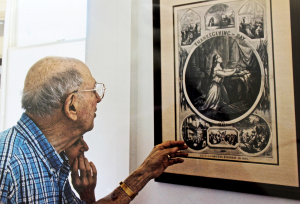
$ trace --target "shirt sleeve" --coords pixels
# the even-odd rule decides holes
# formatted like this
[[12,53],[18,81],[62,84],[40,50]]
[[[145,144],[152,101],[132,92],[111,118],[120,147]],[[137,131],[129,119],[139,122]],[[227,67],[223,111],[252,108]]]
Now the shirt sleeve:
[[3,170],[0,182],[0,203],[16,203],[16,191],[15,193],[16,187],[16,182],[14,182],[13,177],[12,175],[9,167],[7,167],[7,168]]

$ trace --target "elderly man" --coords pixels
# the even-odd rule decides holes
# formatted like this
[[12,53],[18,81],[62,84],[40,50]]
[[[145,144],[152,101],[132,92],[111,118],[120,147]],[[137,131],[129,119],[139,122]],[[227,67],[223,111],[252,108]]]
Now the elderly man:
[[[104,95],[105,85],[96,82],[87,66],[82,62],[73,58],[51,57],[46,57],[35,63],[28,72],[25,80],[22,98],[22,106],[25,111],[16,125],[0,134],[0,202],[9,203],[84,203],[73,192],[67,179],[70,168],[65,152],[74,143],[85,133],[93,129],[97,103],[101,101]],[[180,157],[187,156],[187,154],[179,151],[187,148],[183,141],[168,141],[156,146],[145,160],[141,166],[128,177],[110,194],[96,203],[129,203],[150,180],[157,177],[169,166],[183,161]],[[93,171],[87,170],[84,176],[90,176]]]

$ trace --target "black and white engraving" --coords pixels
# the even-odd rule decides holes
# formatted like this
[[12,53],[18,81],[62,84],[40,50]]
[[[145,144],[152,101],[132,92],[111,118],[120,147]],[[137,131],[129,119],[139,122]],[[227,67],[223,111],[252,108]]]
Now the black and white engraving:
[[[189,157],[194,158],[225,160],[232,160],[242,162],[253,162],[269,164],[278,164],[277,130],[274,77],[272,35],[270,24],[271,20],[266,14],[270,7],[267,0],[248,0],[243,1],[235,0],[217,0],[186,5],[178,6],[174,10],[175,79],[176,117],[176,139],[185,141],[188,146]],[[186,34],[196,28],[201,32],[189,39]]]
[[235,14],[234,10],[227,5],[225,4],[217,4],[213,6],[206,12],[205,17],[205,24],[206,30],[213,30],[217,29],[230,28],[235,27]]
[[239,137],[240,141],[239,148],[240,148],[242,152],[247,153],[250,155],[257,155],[265,152],[265,155],[270,156],[272,155],[272,149],[271,145],[269,148],[269,146],[271,139],[271,132],[269,126],[265,120],[264,120],[260,117],[255,115],[251,115],[242,121],[236,124],[236,127],[239,131]]
[[194,114],[189,116],[183,121],[182,128],[182,137],[185,142],[191,149],[196,150],[201,150],[207,147],[208,143],[207,142],[207,129],[211,126],[203,120]]
[[184,84],[187,98],[195,112],[209,121],[217,123],[220,121],[231,121],[245,115],[259,100],[264,70],[262,64],[255,51],[249,45],[239,38],[232,35],[228,36],[218,36],[210,38],[198,46],[191,54],[184,71]]
[[183,46],[186,45],[191,45],[194,41],[196,39],[201,35],[201,25],[200,23],[201,19],[199,15],[195,12],[192,10],[188,10],[182,17],[180,21],[180,28],[181,38],[180,38],[182,47]]
[[211,127],[213,128],[209,128],[207,133],[208,137],[208,143],[210,147],[231,148],[237,148],[239,145],[239,140],[238,133],[237,129],[233,128]]
[[240,24],[239,25],[239,31],[243,33],[251,39],[264,38],[264,10],[262,6],[261,6],[257,3],[253,1],[248,1],[248,2],[244,4],[238,12]]

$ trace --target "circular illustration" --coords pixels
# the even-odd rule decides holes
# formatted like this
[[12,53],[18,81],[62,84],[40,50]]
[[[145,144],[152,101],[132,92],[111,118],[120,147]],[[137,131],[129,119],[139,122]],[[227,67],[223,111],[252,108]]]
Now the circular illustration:
[[234,36],[217,36],[207,40],[191,51],[187,59],[183,72],[183,79],[184,93],[190,106],[200,117],[209,122],[216,124],[222,123],[227,124],[231,124],[240,121],[251,113],[258,103],[263,91],[264,81],[264,71],[262,63],[256,50],[246,42]]
[[253,156],[257,156],[263,153],[267,150],[270,145],[271,141],[271,132],[268,124],[264,119],[259,116],[255,115],[251,115],[248,117],[236,124],[236,128],[238,129],[239,133],[239,138],[240,142],[239,147],[242,152],[248,155]]
[[208,146],[207,141],[207,129],[211,126],[203,120],[202,120],[197,116],[193,114],[188,116],[184,119],[181,128],[182,126],[182,135],[181,133],[182,138],[188,147],[194,150],[202,150]]

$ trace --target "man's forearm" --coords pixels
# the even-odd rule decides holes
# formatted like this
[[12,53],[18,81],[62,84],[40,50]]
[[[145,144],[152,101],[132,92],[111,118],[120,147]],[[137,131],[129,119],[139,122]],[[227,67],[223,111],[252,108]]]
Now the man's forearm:
[[[124,180],[124,183],[136,194],[153,178],[151,172],[147,172],[142,166],[136,170],[129,176]],[[117,204],[126,204],[130,203],[132,199],[126,193],[119,185],[112,193],[105,197],[97,201],[97,203],[102,204],[110,203]]]

